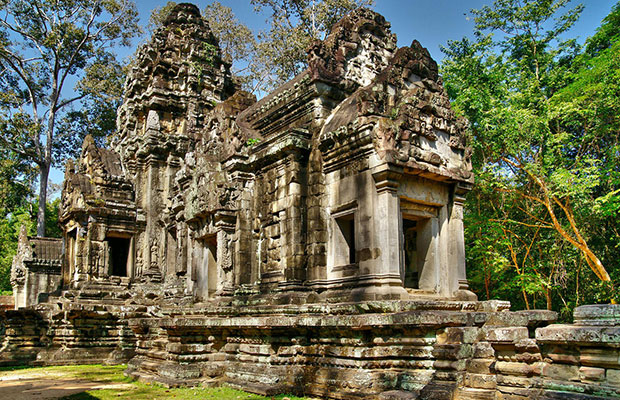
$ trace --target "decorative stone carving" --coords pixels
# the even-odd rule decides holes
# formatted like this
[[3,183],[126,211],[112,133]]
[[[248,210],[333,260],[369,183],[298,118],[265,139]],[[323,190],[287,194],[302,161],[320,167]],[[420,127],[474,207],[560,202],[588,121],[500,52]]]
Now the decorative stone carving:
[[[467,399],[575,398],[620,397],[617,310],[600,306],[575,310],[576,325],[551,325],[557,314],[547,311],[510,312],[508,301],[479,302],[467,287],[463,230],[463,201],[473,182],[469,149],[464,139],[467,122],[454,116],[435,63],[418,41],[400,49],[384,18],[371,10],[359,9],[339,21],[325,40],[310,46],[307,70],[260,100],[238,88],[208,26],[195,5],[179,3],[139,52],[126,82],[124,98],[111,148],[99,148],[92,137],[86,137],[79,160],[67,163],[60,220],[64,236],[62,243],[22,235],[11,281],[28,287],[28,260],[51,267],[46,276],[57,276],[59,285],[37,289],[42,302],[26,310],[0,312],[7,331],[0,353],[0,361],[45,363],[128,362],[128,375],[175,385],[223,382],[264,394],[287,392],[342,399],[376,398]],[[58,249],[55,258],[30,255],[36,246]]]

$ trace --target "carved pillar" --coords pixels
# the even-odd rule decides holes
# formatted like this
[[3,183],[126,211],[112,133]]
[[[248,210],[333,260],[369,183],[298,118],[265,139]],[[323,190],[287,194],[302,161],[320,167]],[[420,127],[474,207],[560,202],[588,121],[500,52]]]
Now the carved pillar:
[[252,190],[254,175],[247,171],[248,167],[248,157],[244,155],[234,154],[225,163],[225,168],[228,172],[231,183],[238,188],[240,192],[236,207],[237,211],[236,213],[237,219],[235,225],[235,230],[232,259],[234,266],[233,274],[234,286],[239,286],[245,284],[252,284],[258,281],[259,277],[259,272],[257,268],[257,263],[253,255],[256,255],[256,247],[254,242],[251,224],[252,222]]
[[477,297],[473,292],[469,291],[469,287],[466,275],[464,232],[463,215],[463,210],[466,194],[472,189],[470,184],[457,183],[454,189],[453,202],[450,217],[450,235],[449,264],[452,268],[451,273],[457,278],[453,285],[453,290],[456,297],[467,299],[476,299]]
[[285,284],[281,283],[280,287],[287,287],[291,288],[302,284],[306,277],[304,259],[306,238],[305,215],[301,212],[305,207],[306,191],[305,187],[306,179],[306,169],[303,163],[303,157],[299,154],[293,154],[288,156],[287,164],[285,174],[285,180],[287,183],[285,190],[286,195],[285,200],[286,207],[283,213],[280,221],[282,238],[282,248],[283,252],[282,257],[283,271],[285,275]]
[[402,175],[402,168],[389,165],[390,164],[382,164],[373,170],[372,175],[374,179],[377,192],[377,201],[375,205],[375,216],[374,220],[375,228],[375,238],[377,246],[381,251],[381,261],[374,273],[379,274],[393,274],[400,276],[400,272],[403,262],[401,259],[401,251],[402,245],[401,241],[402,219],[400,213],[400,201],[397,192],[400,178]]
[[163,238],[165,234],[162,227],[159,223],[163,209],[161,170],[165,163],[160,152],[148,151],[148,149],[157,149],[161,140],[159,117],[156,111],[150,110],[147,117],[146,125],[145,140],[143,144],[145,148],[144,154],[146,159],[146,195],[143,199],[143,205],[146,212],[146,243],[147,251],[145,251],[145,275],[149,275],[154,280],[160,280],[162,275],[161,264],[163,264],[161,255],[165,251]]
[[187,225],[184,221],[177,224],[177,248],[175,264],[175,272],[179,275],[187,272],[187,256],[188,242],[187,237],[188,235],[187,230]]
[[218,262],[217,279],[217,294],[224,295],[231,295],[234,289],[234,278],[233,237],[235,232],[236,220],[235,213],[230,211],[218,211],[215,215],[215,226],[217,229],[217,258]]
[[161,212],[159,187],[160,181],[159,176],[161,161],[156,155],[149,155],[146,162],[147,174],[147,195],[145,200],[146,222],[146,233],[148,250],[145,255],[146,270],[145,274],[155,277],[161,275],[160,264],[160,248],[161,246],[158,220]]

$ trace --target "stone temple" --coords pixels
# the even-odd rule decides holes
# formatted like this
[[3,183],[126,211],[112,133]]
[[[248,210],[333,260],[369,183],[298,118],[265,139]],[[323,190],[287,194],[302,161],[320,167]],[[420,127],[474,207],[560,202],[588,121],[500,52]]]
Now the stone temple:
[[550,311],[510,311],[507,301],[479,301],[466,285],[463,202],[474,181],[465,133],[468,123],[454,115],[435,62],[417,41],[400,49],[383,16],[363,8],[342,18],[324,41],[316,41],[308,50],[308,69],[258,102],[236,83],[212,33],[194,5],[180,3],[138,53],[125,86],[124,102],[118,112],[117,131],[108,147],[100,148],[90,136],[85,140],[79,160],[67,163],[60,219],[64,239],[28,238],[23,231],[12,271],[16,310],[0,311],[4,332],[0,364],[128,363],[127,375],[171,385],[226,384],[262,394],[295,393],[334,399],[592,399],[620,397],[620,309],[613,306],[583,306],[575,311],[575,325],[554,325],[556,314]]

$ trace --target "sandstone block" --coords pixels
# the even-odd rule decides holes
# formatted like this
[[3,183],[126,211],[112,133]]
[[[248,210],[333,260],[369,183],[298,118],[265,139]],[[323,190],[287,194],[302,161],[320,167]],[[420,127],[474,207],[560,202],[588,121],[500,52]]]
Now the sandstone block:
[[543,367],[542,372],[542,376],[553,379],[561,381],[579,381],[579,367],[574,365],[554,364],[548,364]]
[[496,387],[497,383],[497,379],[495,375],[477,374],[467,373],[464,378],[464,385],[470,387],[474,388],[487,389],[492,389]]
[[525,327],[485,327],[482,329],[483,333],[483,337],[490,342],[516,342],[520,340],[528,338],[528,329]]
[[618,368],[620,355],[618,350],[612,349],[608,349],[600,348],[596,349],[588,348],[583,348],[581,352],[579,359],[581,364],[588,366],[597,367],[605,367]]
[[493,347],[490,343],[486,342],[479,342],[481,343],[476,343],[472,345],[473,351],[473,357],[478,358],[494,358],[495,354],[495,351]]
[[495,359],[470,359],[467,364],[467,371],[472,373],[481,374],[491,374],[491,366],[495,363]]
[[583,367],[579,368],[580,379],[583,381],[601,381],[605,379],[605,369],[603,368]]

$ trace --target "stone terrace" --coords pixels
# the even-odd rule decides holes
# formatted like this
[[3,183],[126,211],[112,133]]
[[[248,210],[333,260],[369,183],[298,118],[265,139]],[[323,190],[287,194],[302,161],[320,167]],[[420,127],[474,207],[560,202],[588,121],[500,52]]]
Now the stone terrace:
[[[169,385],[227,384],[262,394],[289,392],[334,399],[583,399],[620,398],[620,309],[617,305],[578,307],[573,325],[555,325],[554,311],[509,311],[509,301],[479,301],[467,287],[462,205],[472,185],[471,152],[464,138],[468,123],[453,113],[436,64],[418,41],[398,49],[388,21],[369,9],[356,10],[337,23],[324,41],[316,41],[308,50],[308,69],[259,101],[239,87],[208,26],[195,5],[179,3],[138,54],[127,79],[116,132],[108,148],[99,148],[91,137],[86,138],[80,158],[67,164],[60,217],[64,238],[53,245],[45,238],[20,238],[20,254],[14,262],[17,310],[0,311],[5,332],[0,353],[0,364],[128,363],[128,375]],[[57,269],[37,272],[37,286],[22,278],[35,252],[50,247],[46,256]]]

